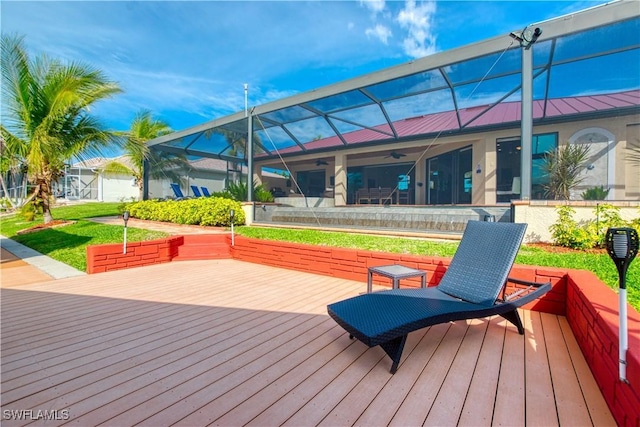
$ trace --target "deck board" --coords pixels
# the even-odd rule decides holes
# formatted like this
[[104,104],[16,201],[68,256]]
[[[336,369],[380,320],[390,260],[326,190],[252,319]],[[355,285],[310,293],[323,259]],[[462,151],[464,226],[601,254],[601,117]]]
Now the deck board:
[[366,284],[230,260],[188,261],[2,288],[2,410],[69,410],[70,419],[49,421],[3,420],[3,426],[34,425],[276,425],[406,425],[577,424],[610,425],[615,424],[564,317],[522,311],[526,332],[523,337],[501,317],[437,325],[410,334],[396,375],[389,374],[390,360],[379,347],[370,349],[349,337],[326,313],[326,304],[364,292]]

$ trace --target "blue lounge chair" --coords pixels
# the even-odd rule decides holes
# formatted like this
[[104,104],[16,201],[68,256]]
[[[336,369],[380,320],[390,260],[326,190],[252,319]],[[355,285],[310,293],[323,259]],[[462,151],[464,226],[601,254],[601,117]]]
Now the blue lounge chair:
[[211,195],[208,189],[208,188],[203,186],[202,188],[201,186],[202,194],[206,197],[210,197]]
[[175,183],[170,183],[171,187],[177,200],[182,199],[186,198],[185,197],[181,190],[179,185]]
[[198,187],[194,185],[191,185],[191,188],[193,193],[195,197],[202,197],[202,195]]
[[[526,231],[526,224],[469,221],[457,250],[446,272],[437,286],[424,289],[398,289],[369,293],[328,305],[328,314],[351,335],[371,347],[380,345],[392,360],[391,373],[395,373],[398,367],[407,336],[410,332],[433,325],[452,321],[500,315],[516,326],[520,335],[525,333],[517,308],[541,296],[551,289],[550,283],[536,283],[507,278]],[[520,289],[507,296],[504,292],[507,281],[517,284]]]

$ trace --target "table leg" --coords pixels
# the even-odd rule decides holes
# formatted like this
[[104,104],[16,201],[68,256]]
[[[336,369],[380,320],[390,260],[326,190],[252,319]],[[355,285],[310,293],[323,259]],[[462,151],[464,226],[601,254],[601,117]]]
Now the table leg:
[[393,289],[399,289],[399,280],[398,278],[394,278],[393,281]]
[[422,288],[426,288],[426,274],[425,274],[421,276],[421,286]]
[[372,279],[373,273],[374,272],[370,271],[368,273],[367,289],[367,293],[371,293],[372,291]]

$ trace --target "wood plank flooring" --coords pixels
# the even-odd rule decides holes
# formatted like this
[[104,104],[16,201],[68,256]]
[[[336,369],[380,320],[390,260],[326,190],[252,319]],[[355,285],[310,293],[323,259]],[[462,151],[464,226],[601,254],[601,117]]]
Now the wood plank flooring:
[[615,425],[564,317],[522,311],[527,334],[521,336],[501,318],[482,319],[438,325],[410,334],[397,374],[389,374],[390,361],[379,347],[371,349],[352,339],[326,314],[326,304],[363,292],[367,284],[229,260],[180,262],[3,288],[1,304],[1,395],[3,426],[42,425],[121,426],[290,425],[364,426],[391,425]]

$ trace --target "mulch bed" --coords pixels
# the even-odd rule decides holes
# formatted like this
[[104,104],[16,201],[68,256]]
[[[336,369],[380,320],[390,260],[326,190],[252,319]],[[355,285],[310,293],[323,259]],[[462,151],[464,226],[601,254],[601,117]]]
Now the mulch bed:
[[43,230],[52,228],[56,228],[72,224],[73,224],[77,221],[58,220],[54,220],[46,224],[42,223],[16,232],[17,235],[26,234]]

